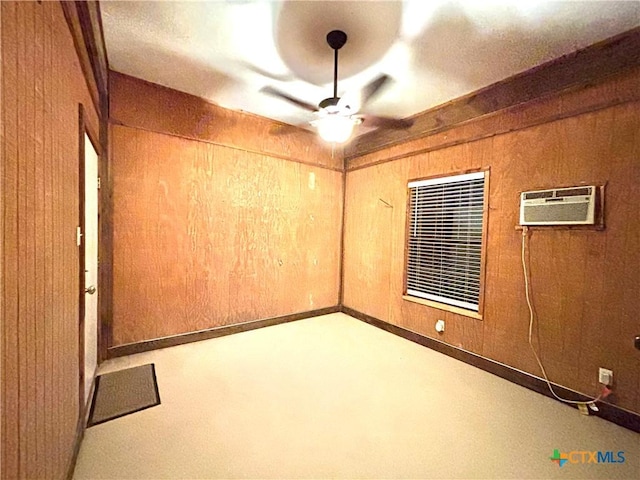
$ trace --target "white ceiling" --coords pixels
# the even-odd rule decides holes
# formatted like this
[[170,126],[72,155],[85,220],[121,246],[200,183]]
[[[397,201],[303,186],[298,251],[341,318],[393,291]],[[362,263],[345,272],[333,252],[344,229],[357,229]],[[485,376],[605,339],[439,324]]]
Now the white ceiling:
[[640,1],[542,1],[538,0],[484,1],[411,0],[397,1],[275,1],[255,0],[180,2],[103,1],[101,5],[106,46],[111,69],[201,97],[229,109],[245,111],[296,125],[305,124],[313,115],[282,100],[263,94],[258,90],[268,85],[314,105],[332,94],[333,52],[324,40],[329,30],[340,29],[348,34],[348,43],[340,50],[339,95],[356,90],[384,72],[396,80],[365,108],[366,113],[389,116],[406,117],[443,103],[537,65],[640,25]]

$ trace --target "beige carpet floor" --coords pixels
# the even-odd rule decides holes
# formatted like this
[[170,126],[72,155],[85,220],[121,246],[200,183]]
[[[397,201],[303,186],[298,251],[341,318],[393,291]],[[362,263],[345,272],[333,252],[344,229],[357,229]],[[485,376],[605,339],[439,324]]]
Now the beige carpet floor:
[[[162,405],[87,429],[77,463],[74,479],[315,478],[418,478],[640,478],[640,435],[595,417],[587,417],[564,405],[448,357],[341,314],[334,314],[109,361],[101,366],[99,373],[155,362]],[[554,451],[624,451],[624,464],[567,464],[561,468],[549,459]]]

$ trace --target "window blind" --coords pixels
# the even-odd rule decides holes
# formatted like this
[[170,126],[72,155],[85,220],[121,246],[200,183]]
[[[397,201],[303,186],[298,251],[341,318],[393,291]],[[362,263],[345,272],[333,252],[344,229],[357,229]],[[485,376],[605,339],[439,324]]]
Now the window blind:
[[473,173],[412,182],[408,185],[410,192],[410,216],[407,270],[407,294],[414,296],[471,310],[478,311],[479,305],[483,220],[485,172]]

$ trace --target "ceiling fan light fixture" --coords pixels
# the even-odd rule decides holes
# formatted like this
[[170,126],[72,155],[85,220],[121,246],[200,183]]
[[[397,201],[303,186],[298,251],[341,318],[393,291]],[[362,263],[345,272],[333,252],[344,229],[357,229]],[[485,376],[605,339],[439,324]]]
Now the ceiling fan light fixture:
[[[352,107],[350,101],[355,98],[346,96],[342,98],[338,97],[338,51],[343,47],[347,40],[347,35],[339,30],[332,30],[327,36],[327,42],[334,51],[333,97],[322,99],[317,110],[313,105],[268,86],[261,88],[263,92],[281,98],[306,110],[311,111],[318,117],[309,123],[317,129],[319,135],[324,141],[335,144],[345,143],[351,138],[354,126],[363,122],[363,117],[357,113],[363,105],[375,95],[386,84],[390,81],[390,77],[385,74],[379,76],[363,88],[356,108]],[[407,121],[391,118],[379,117],[368,115],[367,120],[370,125],[374,127],[386,126],[388,128],[409,128],[414,121]]]
[[317,128],[317,131],[321,138],[327,142],[340,144],[346,142],[352,136],[354,125],[359,122],[354,121],[351,117],[337,114],[329,114],[311,123]]

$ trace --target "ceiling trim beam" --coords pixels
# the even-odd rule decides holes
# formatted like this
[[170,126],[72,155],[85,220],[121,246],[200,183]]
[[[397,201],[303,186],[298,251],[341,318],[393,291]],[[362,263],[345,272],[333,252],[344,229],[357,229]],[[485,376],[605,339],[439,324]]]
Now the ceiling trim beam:
[[108,96],[108,61],[103,33],[102,23],[99,2],[94,0],[87,1],[60,1],[63,12],[73,39],[76,50],[96,111],[100,113],[101,108],[105,103],[102,99]]
[[345,161],[399,144],[424,137],[447,130],[469,121],[498,111],[570,89],[577,89],[598,83],[610,76],[640,65],[640,26],[624,33],[563,56],[444,104],[413,116],[414,124],[407,130],[377,130],[355,138],[345,149]]

